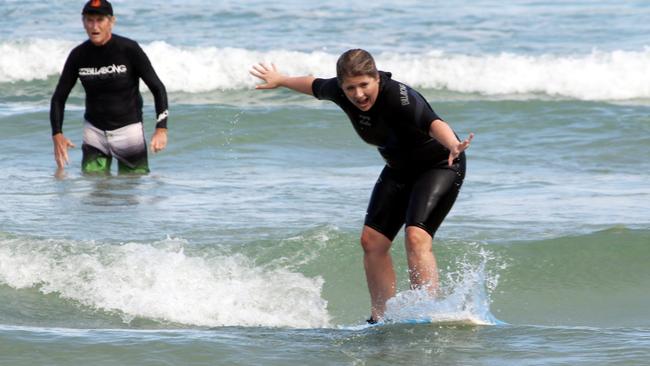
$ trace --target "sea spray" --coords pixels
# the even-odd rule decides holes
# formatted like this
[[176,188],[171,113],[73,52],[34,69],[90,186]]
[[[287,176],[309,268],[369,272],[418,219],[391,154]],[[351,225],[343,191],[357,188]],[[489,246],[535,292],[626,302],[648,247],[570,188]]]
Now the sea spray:
[[498,262],[497,258],[487,249],[479,247],[472,246],[469,248],[477,248],[476,252],[467,253],[454,262],[456,268],[443,274],[439,296],[434,298],[425,289],[409,290],[400,292],[387,302],[385,317],[389,323],[411,322],[462,323],[489,325],[502,324],[490,311],[490,291],[494,290],[498,284],[498,269],[504,266],[491,264],[492,270],[487,270],[489,262]]

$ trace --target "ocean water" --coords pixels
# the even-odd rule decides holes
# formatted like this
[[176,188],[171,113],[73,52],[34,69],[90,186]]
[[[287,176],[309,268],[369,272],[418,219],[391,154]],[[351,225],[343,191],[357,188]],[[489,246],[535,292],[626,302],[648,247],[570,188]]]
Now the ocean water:
[[[364,3],[281,0],[273,2],[112,1],[118,18],[114,32],[139,41],[170,93],[169,147],[149,160],[153,173],[140,177],[90,177],[80,174],[81,148],[72,149],[65,176],[56,178],[49,126],[49,101],[68,52],[85,38],[79,15],[83,1],[0,0],[0,364],[5,365],[570,365],[650,365],[650,42],[650,4],[646,1],[465,0],[453,2],[383,1]],[[419,90],[460,135],[477,134],[468,153],[468,175],[458,200],[433,243],[441,272],[443,297],[432,303],[409,289],[402,233],[393,248],[400,293],[389,303],[394,324],[365,328],[369,305],[358,239],[369,194],[383,164],[378,153],[358,139],[344,114],[333,105],[283,90],[257,92],[248,71],[254,62],[274,62],[284,73],[332,77],[337,55],[354,46],[373,52],[379,67]],[[78,84],[68,100],[64,133],[80,146],[85,93]],[[399,324],[424,312],[440,319],[476,319],[486,325]],[[152,134],[154,115],[152,98],[143,85],[147,134]]]

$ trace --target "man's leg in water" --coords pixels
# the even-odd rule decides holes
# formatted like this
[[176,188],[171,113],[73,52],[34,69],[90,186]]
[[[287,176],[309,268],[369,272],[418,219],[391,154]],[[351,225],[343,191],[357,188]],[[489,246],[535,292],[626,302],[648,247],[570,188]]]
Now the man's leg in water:
[[90,145],[84,143],[82,146],[83,157],[82,158],[82,172],[86,174],[110,174],[111,165],[112,161],[112,157],[103,153],[103,152],[96,148]]
[[371,299],[371,320],[377,321],[383,318],[385,309],[386,301],[395,295],[395,288],[396,278],[392,262],[390,250],[392,242],[384,235],[368,226],[364,226],[361,237],[361,244],[364,251],[364,265],[368,287]]
[[112,159],[104,131],[101,130],[86,121],[84,124],[82,150],[83,154],[82,161],[82,172],[86,174],[110,174]]
[[107,138],[112,154],[118,161],[118,174],[145,174],[149,173],[147,148],[143,125],[140,121],[112,131],[107,131]]
[[118,174],[130,174],[141,175],[148,174],[150,171],[148,167],[148,163],[145,158],[145,161],[141,161],[136,165],[129,164],[128,165],[118,159]]

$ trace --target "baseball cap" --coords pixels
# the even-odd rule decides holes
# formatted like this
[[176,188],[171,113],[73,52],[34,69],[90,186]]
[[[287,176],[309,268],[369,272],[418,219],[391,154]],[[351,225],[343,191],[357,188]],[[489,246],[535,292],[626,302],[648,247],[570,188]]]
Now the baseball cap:
[[106,0],[89,0],[85,5],[82,11],[82,14],[91,14],[108,15],[113,16],[113,12],[112,5]]

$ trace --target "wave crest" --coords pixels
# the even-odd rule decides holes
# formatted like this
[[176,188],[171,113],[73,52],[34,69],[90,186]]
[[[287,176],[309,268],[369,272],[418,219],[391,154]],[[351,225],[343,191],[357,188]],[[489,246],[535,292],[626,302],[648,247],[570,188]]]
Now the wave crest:
[[[583,100],[625,100],[650,98],[650,47],[639,51],[593,51],[589,54],[575,55],[523,55],[511,53],[476,55],[451,54],[440,51],[430,51],[416,54],[382,53],[375,55],[378,66],[382,69],[393,72],[395,78],[417,88],[440,90],[489,96],[528,95],[542,95]],[[142,45],[170,92],[197,93],[250,89],[258,82],[248,72],[253,64],[260,62],[273,62],[285,73],[292,75],[310,74],[322,77],[334,77],[337,55],[320,51],[306,52],[283,50],[257,51],[238,48],[196,47],[180,47],[160,41]],[[0,82],[8,82],[42,80],[57,75],[74,43],[66,41],[42,40],[0,42]]]

